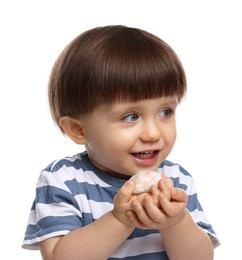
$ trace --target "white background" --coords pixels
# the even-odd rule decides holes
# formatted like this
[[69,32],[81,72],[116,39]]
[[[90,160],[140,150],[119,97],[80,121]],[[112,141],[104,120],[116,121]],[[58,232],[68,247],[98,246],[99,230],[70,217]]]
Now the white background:
[[242,130],[241,121],[242,103],[241,98],[242,76],[241,66],[242,56],[242,11],[238,0],[218,1],[209,0],[201,1],[188,0],[166,1],[116,0],[57,1],[13,1],[0,1],[0,125],[0,139],[1,181],[0,197],[1,201],[1,241],[0,259],[41,260],[39,253],[20,249],[25,230],[30,207],[33,200],[36,181],[40,171],[52,161],[57,158],[77,153],[82,149],[64,137],[54,125],[48,111],[47,96],[47,83],[51,67],[61,50],[78,34],[93,27],[112,24],[120,24],[142,28],[156,34],[170,44],[183,62],[188,80],[188,93],[177,112],[178,132],[178,140],[169,159],[181,164],[194,176],[197,186],[199,197],[208,218],[211,222],[221,241],[222,245],[215,250],[215,260],[241,259],[241,210],[241,162]]

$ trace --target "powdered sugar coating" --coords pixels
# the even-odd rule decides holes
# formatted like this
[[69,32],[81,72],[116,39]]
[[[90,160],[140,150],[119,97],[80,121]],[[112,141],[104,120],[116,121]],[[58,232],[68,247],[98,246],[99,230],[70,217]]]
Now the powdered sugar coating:
[[159,180],[163,179],[162,178],[160,173],[149,170],[144,170],[146,171],[141,171],[136,174],[130,178],[134,183],[135,185],[133,193],[135,194],[139,194],[145,192],[149,192],[150,188],[154,185],[157,186],[159,181]]

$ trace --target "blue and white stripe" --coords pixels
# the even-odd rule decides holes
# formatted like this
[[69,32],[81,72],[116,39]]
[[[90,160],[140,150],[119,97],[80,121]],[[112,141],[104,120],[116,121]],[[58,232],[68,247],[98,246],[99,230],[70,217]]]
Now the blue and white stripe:
[[[42,171],[38,180],[36,190],[36,197],[30,212],[28,224],[23,244],[23,248],[30,249],[38,249],[38,243],[48,238],[66,234],[71,231],[89,224],[99,218],[107,212],[113,209],[113,199],[126,180],[115,178],[96,168],[90,161],[86,153],[84,153],[55,161]],[[168,259],[166,254],[165,254],[160,233],[156,230],[142,230],[136,229],[131,235],[114,253],[109,259]],[[175,186],[186,190],[189,200],[187,207],[192,217],[197,224],[210,235],[215,247],[220,244],[210,224],[207,219],[197,198],[196,188],[192,177],[187,171],[177,164],[172,163],[168,161],[164,161],[159,167],[158,172],[164,173],[173,180]]]

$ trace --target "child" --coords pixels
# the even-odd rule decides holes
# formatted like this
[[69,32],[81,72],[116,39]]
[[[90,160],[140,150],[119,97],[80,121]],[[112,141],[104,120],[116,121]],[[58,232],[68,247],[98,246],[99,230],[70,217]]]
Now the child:
[[[177,56],[167,44],[157,37],[143,30],[121,26],[106,26],[92,29],[81,34],[66,47],[55,63],[49,80],[49,102],[53,119],[63,132],[77,144],[85,146],[85,152],[55,161],[42,171],[37,184],[36,197],[31,210],[23,247],[31,249],[40,249],[43,259],[56,260],[82,259],[86,260],[117,259],[193,259],[213,259],[213,249],[219,242],[198,201],[192,176],[180,166],[166,160],[175,142],[176,136],[175,113],[176,107],[186,93],[186,82],[184,70]],[[141,170],[152,170],[164,174],[157,187],[153,186],[149,193],[133,194],[134,183],[128,179]]]

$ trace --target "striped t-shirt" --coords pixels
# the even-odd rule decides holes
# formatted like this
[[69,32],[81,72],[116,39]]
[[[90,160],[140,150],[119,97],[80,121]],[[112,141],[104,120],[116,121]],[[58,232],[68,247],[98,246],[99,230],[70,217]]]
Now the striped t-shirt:
[[[48,238],[56,236],[64,235],[71,231],[87,225],[93,222],[109,211],[113,210],[113,201],[114,197],[125,182],[125,180],[113,177],[97,168],[90,161],[86,152],[84,153],[54,161],[46,168],[41,173],[37,183],[36,196],[33,204],[31,210],[23,244],[23,248],[30,249],[39,249],[38,243]],[[158,230],[143,230],[136,228],[128,238],[112,255],[109,259],[153,259],[168,259],[164,249],[161,236]],[[189,173],[179,165],[165,160],[156,171],[165,174],[173,180],[175,186],[183,189],[187,192],[189,199],[187,207],[194,221],[205,231],[209,234],[215,247],[220,244],[217,237],[207,219],[197,198],[196,190],[193,179]]]

